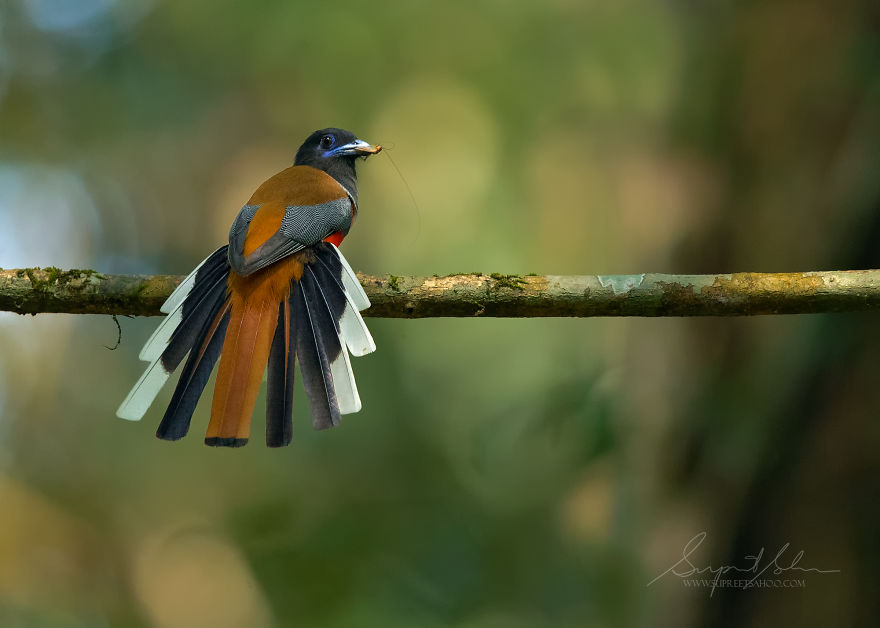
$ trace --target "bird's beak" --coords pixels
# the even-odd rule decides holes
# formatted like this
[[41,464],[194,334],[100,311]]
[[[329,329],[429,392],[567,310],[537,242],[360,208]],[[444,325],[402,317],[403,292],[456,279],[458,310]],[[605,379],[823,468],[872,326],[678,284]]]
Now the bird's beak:
[[331,151],[331,155],[336,156],[344,155],[347,156],[367,156],[378,153],[382,150],[382,146],[374,146],[361,140],[354,140],[354,141],[336,148]]

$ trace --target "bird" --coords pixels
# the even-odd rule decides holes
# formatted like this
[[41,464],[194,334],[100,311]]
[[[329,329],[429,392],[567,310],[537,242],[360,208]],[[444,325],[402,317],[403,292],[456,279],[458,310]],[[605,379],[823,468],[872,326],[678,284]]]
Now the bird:
[[266,377],[266,442],[269,447],[287,446],[292,441],[292,411],[296,364],[300,370],[315,430],[338,425],[341,415],[357,412],[362,408],[349,357],[373,353],[376,345],[359,312],[371,305],[352,268],[338,249],[358,213],[356,161],[381,152],[382,146],[368,144],[346,129],[326,128],[313,132],[297,150],[293,165],[264,181],[240,210],[232,223],[228,243],[207,256],[176,288],[160,308],[167,315],[140,351],[139,358],[150,363],[116,412],[119,418],[140,421],[172,373],[186,359],[170,402],[157,429],[158,439],[179,440],[187,434],[196,405],[219,358],[219,363],[205,445],[221,447],[240,447],[248,443],[251,421],[264,373]]

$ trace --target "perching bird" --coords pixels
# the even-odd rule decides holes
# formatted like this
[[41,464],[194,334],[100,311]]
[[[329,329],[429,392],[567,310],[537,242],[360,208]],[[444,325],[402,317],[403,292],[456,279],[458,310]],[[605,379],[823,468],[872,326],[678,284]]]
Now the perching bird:
[[116,412],[123,419],[140,420],[172,372],[189,354],[156,436],[175,441],[187,434],[194,409],[219,356],[220,361],[205,444],[238,447],[247,443],[252,415],[264,372],[267,376],[267,446],[284,446],[291,442],[295,362],[299,363],[315,429],[322,429],[337,425],[342,414],[357,412],[362,408],[347,352],[357,357],[375,351],[375,344],[359,312],[370,304],[356,276],[338,249],[357,213],[356,159],[380,152],[381,146],[372,146],[343,129],[329,128],[314,132],[298,150],[293,165],[264,182],[239,212],[230,231],[229,242],[205,259],[175,290],[160,310],[168,315],[147,342],[138,357],[151,363]]

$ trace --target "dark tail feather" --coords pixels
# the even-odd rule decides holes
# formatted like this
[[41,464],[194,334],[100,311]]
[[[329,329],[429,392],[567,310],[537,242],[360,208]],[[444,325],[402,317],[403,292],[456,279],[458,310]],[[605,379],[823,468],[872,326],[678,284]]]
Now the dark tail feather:
[[281,302],[279,309],[279,315],[268,361],[266,421],[266,442],[269,447],[287,446],[292,441],[292,417],[295,365],[295,332],[291,315],[291,307],[289,302]]
[[188,352],[198,345],[198,339],[205,329],[208,322],[212,320],[225,301],[229,270],[227,266],[216,272],[210,274],[202,284],[196,283],[193,290],[184,303],[182,319],[173,333],[161,357],[163,367],[169,372],[173,372],[178,366]]
[[300,281],[293,282],[292,287],[291,302],[293,314],[295,320],[296,354],[299,361],[305,388],[309,401],[314,429],[325,429],[340,423],[340,413],[331,373],[330,364],[339,354],[341,347],[335,326],[326,308],[315,306],[322,298],[311,273],[304,273]]
[[230,316],[228,303],[220,307],[211,318],[206,317],[194,344],[199,350],[192,349],[182,372],[169,405],[157,431],[157,437],[168,440],[176,440],[185,436],[188,431],[192,415],[216,362],[220,355]]
[[227,252],[228,246],[224,246],[215,251],[197,270],[193,285],[189,292],[184,299],[184,313],[188,312],[198,300],[206,292],[206,288],[211,285],[215,279],[221,275],[227,275],[230,268],[227,257]]
[[338,322],[343,316],[347,301],[343,287],[339,278],[342,271],[338,259],[334,256],[325,254],[317,258],[320,263],[308,265],[307,272],[313,273],[316,284],[322,294],[324,300],[329,308],[338,328]]

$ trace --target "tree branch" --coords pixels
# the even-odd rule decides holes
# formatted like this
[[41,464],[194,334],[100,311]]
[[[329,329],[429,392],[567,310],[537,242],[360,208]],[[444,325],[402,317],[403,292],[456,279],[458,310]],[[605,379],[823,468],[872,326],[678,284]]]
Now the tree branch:
[[[427,277],[358,275],[373,305],[364,316],[399,318],[448,317],[576,317],[605,316],[722,316],[832,312],[880,309],[880,270],[791,273],[744,273],[713,275],[672,275],[658,274],[595,276],[486,275],[475,273]],[[91,270],[62,270],[53,267],[0,271],[0,310],[29,314],[51,312],[159,316],[159,307],[183,277],[171,275],[104,275]]]

